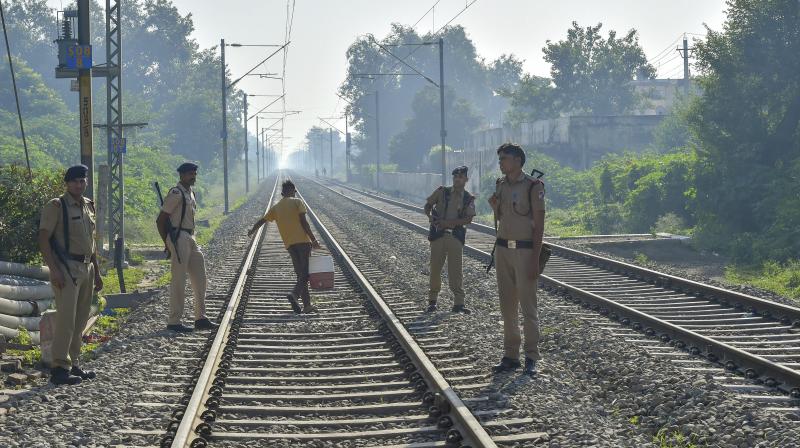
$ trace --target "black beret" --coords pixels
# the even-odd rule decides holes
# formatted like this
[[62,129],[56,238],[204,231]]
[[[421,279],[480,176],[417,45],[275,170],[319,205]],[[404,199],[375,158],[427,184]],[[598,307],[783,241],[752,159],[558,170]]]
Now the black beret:
[[455,175],[462,174],[466,176],[468,172],[468,167],[466,166],[460,166],[453,169],[452,174],[453,175]]
[[187,172],[196,171],[198,170],[198,165],[192,162],[185,162],[178,167],[177,170],[178,173],[183,173]]
[[87,166],[80,164],[69,167],[66,171],[64,177],[64,181],[67,182],[75,179],[82,178],[87,178],[89,170]]

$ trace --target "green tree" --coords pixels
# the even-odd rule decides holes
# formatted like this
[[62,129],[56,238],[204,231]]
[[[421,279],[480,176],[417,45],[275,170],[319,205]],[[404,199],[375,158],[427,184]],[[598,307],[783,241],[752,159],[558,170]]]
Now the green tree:
[[757,2],[746,0],[729,0],[726,21],[721,31],[708,30],[706,41],[696,43],[697,66],[702,74],[700,81],[704,94],[691,106],[688,122],[698,141],[699,165],[697,175],[697,196],[700,239],[709,246],[734,250],[743,258],[751,260],[767,254],[778,259],[796,257],[800,250],[800,209],[797,202],[797,192],[800,188],[800,85],[800,5],[794,0],[768,0]]
[[532,122],[536,120],[551,118],[558,115],[556,100],[555,89],[551,79],[528,74],[526,74],[515,90],[503,90],[501,94],[509,98],[511,107],[507,116],[507,121],[514,125],[524,122]]
[[[398,164],[401,170],[415,170],[420,168],[431,147],[441,140],[439,132],[440,109],[439,90],[428,86],[417,93],[412,104],[413,115],[405,123],[404,130],[391,138],[389,145],[389,151],[392,161]],[[447,138],[449,142],[464,142],[469,132],[477,127],[481,120],[474,110],[469,102],[454,95],[449,89],[445,96],[445,107]]]
[[555,92],[559,110],[576,114],[607,115],[620,114],[626,112],[637,104],[637,99],[632,87],[629,83],[636,76],[651,78],[655,76],[655,69],[649,64],[638,41],[638,34],[636,30],[631,30],[620,39],[614,30],[609,31],[607,39],[601,36],[602,23],[584,28],[573,22],[572,28],[568,30],[566,39],[556,42],[548,41],[543,51],[545,60],[551,64],[551,74],[555,87]]
[[[378,41],[419,71],[437,82],[439,73],[439,56],[436,45],[416,46],[393,46],[406,43],[435,42],[441,35],[444,43],[444,83],[447,88],[446,100],[462,99],[471,104],[475,115],[493,122],[499,122],[501,116],[509,106],[509,100],[497,93],[517,87],[522,73],[522,62],[513,55],[503,55],[492,61],[486,61],[478,55],[474,45],[461,26],[447,27],[438,34],[418,34],[413,28],[394,23],[387,36]],[[340,87],[340,93],[354,105],[347,107],[353,118],[353,127],[356,134],[354,142],[361,150],[358,158],[363,163],[372,163],[375,159],[375,103],[373,92],[379,91],[381,131],[381,146],[384,151],[395,136],[404,132],[406,120],[413,119],[415,103],[419,91],[430,87],[429,82],[415,74],[414,75],[378,76],[371,78],[360,76],[348,76]],[[395,58],[380,50],[370,35],[356,40],[347,50],[348,74],[377,73],[411,73],[410,69],[399,63]],[[424,123],[425,132],[430,131],[438,135],[438,119]],[[447,115],[449,137],[453,134]],[[419,148],[424,152],[428,145]]]

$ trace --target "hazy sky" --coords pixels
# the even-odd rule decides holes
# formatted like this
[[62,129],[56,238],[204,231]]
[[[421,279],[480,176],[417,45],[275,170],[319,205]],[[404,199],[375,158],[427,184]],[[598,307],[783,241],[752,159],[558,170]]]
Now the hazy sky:
[[[621,33],[636,27],[647,57],[653,59],[666,48],[673,48],[660,56],[659,77],[678,77],[682,75],[681,64],[674,49],[682,33],[704,33],[704,24],[719,30],[724,20],[725,0],[564,0],[547,2],[532,0],[478,0],[451,23],[463,25],[476,46],[479,55],[490,61],[504,53],[512,53],[525,61],[525,70],[538,75],[549,75],[549,66],[542,59],[542,49],[546,41],[563,39],[573,20],[584,26],[603,22],[605,31],[613,29]],[[286,70],[286,110],[302,110],[301,114],[288,117],[286,124],[286,150],[301,145],[307,128],[320,123],[317,116],[328,117],[341,114],[343,103],[335,94],[346,72],[345,51],[358,35],[372,33],[379,38],[385,37],[391,23],[415,24],[437,0],[296,0],[290,46]],[[287,10],[286,0],[172,0],[182,14],[192,13],[195,27],[194,37],[203,48],[219,45],[220,38],[245,44],[266,44],[283,43]],[[432,13],[428,13],[417,25],[417,31],[422,33],[439,28],[461,11],[471,0],[440,0]],[[271,52],[270,48],[228,48],[226,57],[233,76],[238,77]],[[281,91],[280,81],[250,77],[238,85],[249,94],[273,94]],[[266,64],[267,72],[281,72],[283,59],[276,56]],[[252,98],[253,106],[260,108],[269,102],[270,98]],[[52,6],[59,7],[60,0],[48,0]]]

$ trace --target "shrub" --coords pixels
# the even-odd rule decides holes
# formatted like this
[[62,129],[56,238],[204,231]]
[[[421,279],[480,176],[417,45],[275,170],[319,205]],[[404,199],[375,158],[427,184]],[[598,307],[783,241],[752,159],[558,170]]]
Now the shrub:
[[33,181],[29,181],[27,171],[24,167],[13,165],[0,167],[0,210],[4,210],[0,217],[0,259],[23,263],[31,263],[40,259],[37,240],[40,212],[45,203],[51,199],[64,193],[63,172],[59,170],[33,170]]

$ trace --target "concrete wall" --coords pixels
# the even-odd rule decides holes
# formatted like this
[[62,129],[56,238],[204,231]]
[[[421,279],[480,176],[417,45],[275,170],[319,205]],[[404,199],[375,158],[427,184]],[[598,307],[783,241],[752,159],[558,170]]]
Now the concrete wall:
[[[535,149],[553,157],[561,163],[585,170],[607,153],[618,153],[626,151],[642,151],[652,144],[654,131],[666,116],[662,115],[626,115],[624,116],[577,116],[535,121],[531,123],[522,123],[518,129],[499,128],[474,132],[469,140],[466,152],[490,154],[494,160],[494,151],[502,142],[517,142],[527,149]],[[469,158],[464,154],[463,159]]]

